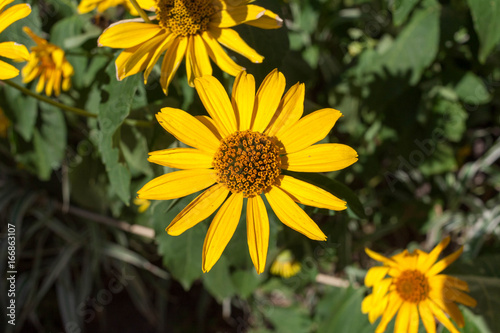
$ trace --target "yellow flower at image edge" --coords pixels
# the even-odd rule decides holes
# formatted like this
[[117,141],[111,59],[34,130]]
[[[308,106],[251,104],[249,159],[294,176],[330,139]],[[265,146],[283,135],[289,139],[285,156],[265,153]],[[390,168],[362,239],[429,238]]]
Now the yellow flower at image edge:
[[29,56],[29,60],[25,67],[22,68],[23,83],[28,83],[38,77],[38,82],[36,88],[37,93],[42,92],[45,86],[45,94],[50,97],[53,91],[55,96],[59,96],[61,89],[66,92],[71,86],[71,77],[74,73],[73,67],[66,59],[64,51],[56,45],[50,43],[33,33],[28,27],[24,27],[23,31],[30,36],[37,45],[31,48],[31,52]]
[[[27,4],[19,4],[6,8],[6,6],[14,0],[0,0],[0,34],[9,26],[13,23],[27,16],[31,13],[31,7]],[[0,56],[8,58],[17,61],[26,61],[29,57],[29,52],[25,46],[14,42],[2,42],[0,45]],[[4,80],[14,78],[19,74],[19,70],[13,66],[1,60],[0,61],[0,80]]]
[[304,85],[297,83],[281,98],[285,89],[285,77],[275,69],[264,80],[256,94],[254,77],[243,71],[235,79],[231,101],[217,79],[209,75],[195,80],[195,87],[210,117],[202,116],[193,117],[187,112],[173,108],[164,108],[156,116],[162,127],[191,148],[177,148],[150,152],[149,162],[184,170],[168,173],[154,179],[145,185],[138,193],[139,199],[168,200],[185,196],[207,188],[175,217],[166,230],[171,235],[179,235],[206,218],[219,209],[209,227],[203,247],[203,272],[209,271],[219,258],[232,236],[237,226],[245,199],[247,204],[246,208],[247,241],[251,258],[258,273],[264,272],[269,238],[269,223],[263,194],[282,223],[312,239],[324,241],[326,237],[317,225],[296,203],[334,210],[346,209],[346,202],[313,185],[281,173],[281,169],[302,172],[328,172],[342,169],[357,161],[357,152],[350,147],[342,144],[314,144],[325,138],[341,115],[339,111],[332,109],[321,109],[302,118],[304,103]]
[[406,250],[401,253],[388,258],[365,248],[368,255],[372,258],[383,263],[383,266],[374,267],[369,270],[365,278],[365,286],[373,288],[373,292],[362,301],[362,313],[368,313],[370,322],[374,323],[378,317],[383,316],[375,332],[380,333],[384,332],[388,324],[397,313],[394,332],[414,333],[418,332],[420,316],[427,332],[436,333],[435,317],[452,333],[458,333],[458,331],[449,319],[447,314],[461,327],[465,325],[463,316],[455,302],[472,307],[476,306],[476,301],[464,292],[469,291],[467,283],[457,278],[439,273],[447,267],[461,255],[463,248],[438,261],[437,260],[443,249],[449,244],[450,239],[448,236],[429,253],[417,250],[411,254]]
[[289,278],[296,275],[301,269],[301,264],[295,260],[293,255],[290,250],[285,250],[280,253],[272,264],[270,270],[271,274],[278,275],[284,278]]
[[229,28],[242,24],[246,24],[265,29],[273,29],[281,27],[282,21],[276,14],[259,6],[248,4],[248,0],[200,0],[196,1],[186,0],[158,0],[156,7],[156,23],[147,23],[127,20],[118,22],[112,25],[103,32],[98,41],[98,45],[125,49],[116,60],[117,79],[120,80],[144,70],[144,83],[146,83],[151,71],[161,55],[165,53],[162,64],[160,83],[166,95],[171,81],[181,62],[185,58],[188,83],[193,87],[195,78],[213,74],[210,59],[214,62],[226,73],[235,76],[244,69],[233,61],[224,50],[220,44],[244,56],[254,63],[261,63],[263,58],[242,39],[236,31]]
[[[135,16],[139,16],[139,13],[135,9],[129,0],[82,0],[78,6],[78,11],[80,14],[84,14],[96,9],[98,13],[102,13],[109,8],[114,7],[121,5],[125,7],[129,11],[131,15]],[[155,6],[155,0],[137,0],[140,7],[147,10]]]

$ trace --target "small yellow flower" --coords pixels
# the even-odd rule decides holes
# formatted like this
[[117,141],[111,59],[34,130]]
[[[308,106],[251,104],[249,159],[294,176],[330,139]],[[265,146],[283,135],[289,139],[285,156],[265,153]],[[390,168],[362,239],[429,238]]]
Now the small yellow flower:
[[[20,4],[12,6],[6,9],[6,6],[14,0],[0,0],[0,34],[11,24],[27,16],[31,13],[31,8],[29,4]],[[29,57],[29,52],[25,46],[14,42],[2,42],[0,45],[0,56],[15,60],[16,61],[27,61]],[[6,80],[15,77],[19,74],[19,70],[13,66],[5,62],[0,60],[0,80]]]
[[149,207],[150,207],[151,203],[150,201],[145,199],[135,198],[133,201],[135,205],[139,206],[138,208],[138,212],[141,213],[145,212]]
[[458,327],[464,327],[464,318],[454,301],[472,307],[476,306],[476,301],[464,292],[469,291],[467,283],[457,278],[439,273],[452,263],[461,255],[463,247],[439,261],[436,261],[444,248],[449,244],[450,239],[448,236],[429,253],[417,250],[411,254],[406,250],[401,253],[388,258],[368,249],[364,249],[368,255],[375,260],[382,262],[384,266],[374,267],[369,270],[365,278],[365,286],[373,288],[373,292],[362,301],[362,313],[368,313],[371,324],[382,315],[382,319],[375,332],[380,333],[384,332],[391,319],[397,314],[394,333],[416,333],[418,329],[420,316],[427,332],[436,333],[435,318],[439,321],[452,333],[458,333],[458,331],[446,315],[447,314],[457,323]]
[[[129,0],[82,0],[78,6],[78,11],[80,14],[84,14],[96,9],[98,13],[102,13],[109,8],[114,7],[121,5],[125,7],[127,11],[129,11],[131,15],[135,16],[139,16],[139,14],[133,6]],[[155,0],[138,0],[137,2],[141,8],[148,10],[155,7]]]
[[53,91],[55,96],[59,96],[62,84],[62,91],[67,91],[71,86],[71,77],[74,73],[73,67],[66,59],[64,51],[60,48],[33,33],[28,27],[24,27],[23,31],[31,37],[37,45],[31,48],[31,52],[29,55],[29,60],[26,66],[22,69],[23,83],[29,83],[37,77],[39,77],[36,90],[39,94],[45,88],[45,92],[47,96],[51,96]]
[[277,257],[271,266],[270,271],[273,274],[278,275],[284,278],[288,278],[293,276],[297,274],[301,269],[301,264],[295,260],[293,255],[290,250],[283,250]]
[[185,144],[194,148],[177,148],[151,152],[148,160],[154,163],[183,170],[165,174],[150,181],[138,193],[139,198],[154,200],[171,200],[206,189],[174,218],[166,230],[171,235],[177,236],[208,217],[220,207],[209,228],[204,242],[202,270],[206,273],[217,262],[236,229],[245,199],[247,203],[246,219],[249,253],[258,273],[264,272],[269,238],[269,223],[264,196],[282,223],[312,239],[325,241],[326,237],[317,225],[295,202],[307,205],[334,210],[346,209],[346,203],[323,189],[287,175],[282,175],[281,170],[305,172],[328,172],[342,169],[357,161],[357,152],[345,144],[314,144],[325,138],[342,114],[335,109],[321,109],[302,118],[304,103],[304,85],[297,83],[282,98],[285,88],[285,77],[275,69],[265,78],[256,94],[254,77],[244,71],[235,78],[231,100],[218,80],[210,75],[195,79],[195,87],[210,117],[201,116],[195,117],[184,111],[173,108],[164,108],[156,116],[161,126]]
[[5,115],[2,108],[0,108],[0,137],[1,137],[5,138],[7,135],[7,130],[10,126],[10,121]]
[[193,87],[195,78],[213,74],[210,59],[214,62],[224,71],[231,75],[235,76],[244,69],[233,61],[223,49],[220,44],[246,57],[256,64],[262,62],[263,57],[250,47],[246,43],[232,27],[242,24],[246,24],[265,29],[273,29],[281,27],[283,21],[276,14],[259,6],[253,5],[246,0],[158,0],[156,6],[156,15],[154,23],[125,20],[112,25],[102,33],[98,41],[98,45],[125,49],[116,60],[117,79],[121,80],[131,75],[144,71],[144,83],[147,83],[148,76],[161,55],[165,53],[161,68],[161,77],[160,82],[165,94],[167,94],[169,84],[184,57],[189,84]]

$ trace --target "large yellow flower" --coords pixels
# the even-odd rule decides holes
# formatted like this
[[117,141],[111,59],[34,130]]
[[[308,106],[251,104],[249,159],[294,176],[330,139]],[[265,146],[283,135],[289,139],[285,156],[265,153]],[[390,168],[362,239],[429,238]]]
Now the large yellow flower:
[[194,117],[184,111],[173,108],[163,108],[156,118],[162,127],[191,148],[177,148],[151,152],[149,162],[184,170],[165,174],[147,183],[138,193],[139,198],[158,200],[167,200],[182,197],[209,187],[178,214],[165,230],[171,235],[178,235],[210,216],[220,207],[209,228],[203,248],[203,272],[209,271],[219,258],[236,229],[245,199],[247,203],[246,219],[249,253],[258,273],[264,272],[268,247],[269,225],[267,213],[262,196],[264,196],[278,217],[284,224],[314,240],[326,240],[326,236],[315,223],[295,202],[333,210],[342,210],[346,208],[346,203],[320,188],[282,173],[281,169],[302,172],[325,172],[343,169],[357,161],[357,152],[344,144],[313,144],[325,138],[341,115],[339,111],[332,109],[322,109],[300,119],[303,113],[304,85],[297,83],[281,98],[285,89],[285,77],[275,69],[265,78],[256,94],[254,77],[243,70],[235,79],[231,101],[217,79],[211,76],[204,76],[195,80],[195,87],[210,117],[200,116]]
[[[139,14],[133,6],[129,0],[82,0],[78,6],[78,12],[82,14],[87,13],[93,10],[93,9],[97,9],[97,12],[102,13],[109,8],[114,7],[121,5],[125,7],[129,11],[131,15],[135,16],[139,16]],[[144,9],[149,9],[155,6],[155,0],[137,0],[138,4]]]
[[105,30],[98,40],[98,45],[125,49],[116,60],[117,79],[121,80],[126,77],[144,71],[144,83],[147,83],[148,76],[161,55],[165,53],[162,64],[160,82],[163,90],[167,95],[169,85],[184,56],[189,85],[194,86],[194,78],[212,74],[211,58],[223,71],[235,76],[244,69],[233,61],[219,44],[239,53],[256,63],[262,62],[263,57],[250,47],[246,43],[232,27],[242,24],[246,24],[265,29],[279,28],[282,24],[282,20],[274,13],[259,6],[250,4],[248,0],[158,0],[156,7],[156,23],[149,23],[127,20],[116,23]]
[[55,45],[50,43],[33,33],[27,26],[22,29],[34,40],[37,45],[31,48],[31,52],[29,56],[29,60],[25,67],[22,68],[23,83],[28,83],[38,77],[39,79],[35,90],[39,93],[45,88],[45,92],[47,96],[51,96],[53,91],[55,96],[59,96],[62,84],[62,91],[67,91],[71,86],[71,77],[75,73],[72,65],[68,62],[62,49]]
[[[14,0],[0,0],[0,34],[11,24],[27,16],[31,13],[31,7],[27,4],[20,4],[12,6],[6,9],[6,6]],[[14,42],[2,42],[0,45],[0,56],[15,60],[16,61],[26,61],[29,57],[29,53],[26,47],[23,45],[18,44]],[[19,70],[13,66],[5,62],[0,60],[0,80],[6,80],[15,77],[19,74]]]
[[463,247],[439,261],[436,261],[444,248],[449,244],[450,239],[448,236],[429,253],[417,250],[411,254],[406,250],[401,253],[388,258],[365,248],[367,254],[372,258],[383,263],[383,266],[374,267],[369,270],[365,278],[365,285],[373,288],[373,292],[364,299],[362,305],[362,312],[367,313],[372,324],[379,316],[383,316],[375,332],[380,333],[384,332],[388,324],[398,311],[395,326],[395,333],[414,333],[418,331],[420,317],[427,332],[432,333],[436,332],[434,316],[452,333],[458,333],[458,331],[446,315],[447,314],[456,322],[459,327],[464,327],[464,318],[455,302],[474,307],[477,302],[464,292],[469,291],[467,283],[457,278],[439,273],[452,263],[461,255]]

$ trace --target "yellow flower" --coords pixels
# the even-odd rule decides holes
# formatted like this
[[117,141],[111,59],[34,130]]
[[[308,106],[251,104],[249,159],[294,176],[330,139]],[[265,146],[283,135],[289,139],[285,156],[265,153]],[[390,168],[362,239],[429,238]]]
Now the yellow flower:
[[[127,11],[129,11],[131,15],[135,16],[139,16],[139,13],[135,9],[129,0],[82,0],[78,6],[78,11],[81,15],[89,12],[97,8],[97,13],[102,13],[109,8],[114,7],[121,5],[125,7]],[[137,1],[141,8],[148,10],[155,6],[155,0],[139,0]]]
[[29,60],[26,66],[22,69],[23,83],[29,83],[37,77],[39,77],[36,90],[39,94],[45,88],[45,92],[47,96],[51,96],[53,91],[55,96],[59,96],[62,83],[62,90],[67,91],[71,86],[71,77],[74,73],[73,67],[66,59],[64,51],[60,48],[33,33],[28,27],[23,27],[24,32],[30,36],[37,45],[31,48],[31,52],[29,55]]
[[98,45],[125,49],[116,60],[117,79],[120,80],[144,70],[144,83],[147,83],[148,76],[161,55],[165,53],[162,64],[160,82],[165,94],[167,94],[169,85],[184,56],[189,85],[193,86],[195,78],[213,74],[210,59],[218,65],[223,71],[235,76],[244,69],[233,61],[222,48],[220,44],[246,57],[256,64],[262,62],[263,58],[242,39],[236,31],[229,28],[242,24],[246,24],[265,29],[279,28],[282,24],[282,20],[274,13],[259,6],[249,4],[247,0],[158,0],[156,7],[156,23],[146,23],[137,21],[125,20],[112,25],[103,32],[98,41]]
[[272,274],[278,275],[282,277],[287,278],[291,277],[295,275],[299,272],[301,268],[301,264],[295,260],[293,255],[290,250],[283,250],[277,257],[271,266],[270,270]]
[[145,212],[149,207],[150,207],[151,203],[149,200],[136,198],[133,201],[135,205],[139,206],[138,208],[138,212],[141,213]]
[[365,278],[365,285],[373,288],[373,292],[364,299],[362,305],[362,312],[367,313],[372,324],[379,316],[383,316],[375,332],[379,333],[384,332],[388,324],[398,311],[394,332],[417,333],[420,317],[427,332],[432,333],[436,332],[434,316],[452,333],[458,333],[458,331],[446,315],[447,314],[456,322],[459,327],[464,327],[464,318],[455,302],[461,303],[468,306],[476,307],[476,301],[464,292],[469,291],[467,283],[457,278],[439,273],[452,263],[461,255],[463,247],[439,261],[436,261],[444,248],[449,244],[450,239],[448,236],[429,253],[417,250],[411,254],[406,250],[401,253],[388,258],[365,248],[366,253],[372,258],[383,263],[383,266],[374,267],[369,270]]
[[275,69],[265,78],[256,94],[254,77],[243,70],[235,79],[231,101],[218,80],[210,75],[195,79],[195,87],[210,117],[200,116],[194,117],[184,111],[173,108],[164,108],[156,116],[162,127],[191,148],[177,148],[151,152],[149,162],[184,170],[165,174],[147,183],[138,193],[139,198],[158,200],[168,200],[185,196],[209,187],[178,214],[165,230],[171,235],[178,235],[207,218],[220,207],[207,232],[203,249],[203,272],[209,271],[219,258],[236,229],[245,199],[247,204],[246,218],[249,253],[258,273],[264,272],[268,247],[269,231],[268,217],[262,196],[264,196],[278,217],[284,224],[314,240],[326,240],[326,236],[315,223],[295,202],[327,209],[342,210],[346,208],[346,203],[327,192],[306,182],[282,174],[281,170],[309,172],[325,172],[343,169],[357,161],[357,152],[343,144],[313,144],[323,139],[342,115],[339,111],[332,109],[322,109],[300,119],[303,113],[304,85],[297,83],[281,98],[285,88],[285,77]]
[[0,137],[4,137],[4,139],[7,135],[7,130],[11,124],[9,120],[5,115],[2,108],[0,108]]
[[[27,16],[31,13],[31,7],[27,4],[20,4],[12,6],[7,9],[4,8],[14,0],[0,0],[0,34],[11,24]],[[0,56],[15,60],[16,61],[26,61],[29,57],[29,53],[26,47],[23,45],[18,44],[14,42],[2,42],[0,45]],[[13,66],[5,62],[0,60],[0,80],[6,80],[15,77],[19,74],[19,70]]]

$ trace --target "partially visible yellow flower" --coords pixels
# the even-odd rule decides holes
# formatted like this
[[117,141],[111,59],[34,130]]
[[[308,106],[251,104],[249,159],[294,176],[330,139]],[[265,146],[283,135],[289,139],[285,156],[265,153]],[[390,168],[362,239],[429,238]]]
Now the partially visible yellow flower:
[[[80,4],[79,4],[77,9],[80,14],[84,14],[96,9],[98,13],[102,13],[109,8],[114,7],[121,5],[125,7],[127,11],[129,11],[131,15],[135,16],[139,16],[139,14],[133,6],[129,0],[81,0]],[[155,0],[138,0],[137,2],[141,8],[148,10],[150,9],[154,10]]]
[[476,306],[476,301],[464,292],[469,291],[467,283],[457,278],[439,273],[447,267],[461,255],[463,248],[438,261],[437,260],[443,249],[449,244],[450,239],[448,236],[429,253],[418,250],[410,253],[406,250],[389,258],[383,256],[369,249],[365,249],[366,253],[375,260],[382,262],[383,266],[374,267],[369,270],[365,278],[365,286],[373,288],[373,292],[362,301],[362,312],[368,314],[371,323],[375,322],[378,317],[383,316],[375,332],[380,333],[384,332],[391,319],[397,314],[394,333],[414,333],[418,331],[420,317],[427,332],[436,333],[435,318],[439,321],[452,333],[458,333],[458,331],[449,319],[447,314],[455,321],[458,327],[464,327],[464,318],[455,302],[472,307]]
[[[6,9],[6,6],[14,0],[0,0],[0,34],[11,24],[27,16],[31,13],[31,8],[29,4],[20,4],[12,6]],[[29,52],[25,46],[14,42],[2,42],[0,45],[0,56],[15,60],[16,61],[27,61],[29,57]],[[0,80],[6,80],[15,77],[19,74],[19,70],[13,66],[1,60],[0,61]]]
[[271,266],[270,271],[273,274],[278,275],[282,277],[287,278],[291,277],[297,274],[301,269],[301,264],[297,261],[295,259],[293,255],[290,250],[283,250],[277,257]]
[[135,198],[133,201],[134,204],[138,206],[138,212],[141,213],[145,212],[150,206],[152,202],[146,199]]
[[45,92],[47,96],[51,96],[53,91],[55,96],[59,96],[62,84],[62,91],[67,91],[71,86],[71,77],[75,73],[72,65],[68,62],[62,49],[55,45],[50,43],[33,33],[28,27],[24,27],[23,31],[30,36],[37,45],[31,48],[31,52],[29,55],[29,60],[26,66],[22,69],[23,83],[28,83],[38,77],[39,79],[35,90],[39,93],[45,88]]
[[4,139],[7,135],[7,130],[10,126],[10,121],[5,115],[2,108],[0,108],[0,137],[4,137]]
[[264,58],[247,44],[232,27],[242,24],[246,24],[265,29],[273,29],[281,27],[282,21],[280,17],[271,11],[259,6],[250,4],[248,0],[158,0],[156,7],[156,15],[154,23],[147,23],[137,20],[124,20],[112,25],[103,32],[98,41],[98,45],[125,49],[116,60],[117,79],[121,80],[131,75],[144,71],[144,83],[147,83],[148,76],[161,55],[165,53],[162,64],[160,82],[165,94],[167,94],[169,85],[182,60],[185,59],[188,82],[193,87],[195,78],[213,74],[210,59],[218,65],[223,71],[235,76],[244,69],[233,61],[224,50],[220,44],[244,56],[254,63],[261,63]]
[[235,78],[231,101],[219,80],[210,75],[195,79],[195,88],[210,117],[202,116],[195,117],[182,110],[168,107],[164,108],[156,116],[161,126],[179,140],[194,148],[175,148],[151,152],[148,161],[161,165],[184,170],[167,173],[148,182],[138,193],[139,198],[153,200],[169,200],[185,196],[206,189],[176,216],[165,230],[171,235],[177,236],[207,218],[219,208],[210,225],[204,242],[202,270],[208,272],[220,257],[234,233],[239,222],[244,201],[246,205],[247,240],[251,258],[258,273],[264,272],[269,240],[269,220],[263,196],[282,223],[312,239],[324,241],[326,237],[319,227],[296,203],[334,210],[346,210],[346,203],[323,189],[288,175],[283,175],[282,170],[305,172],[328,172],[342,169],[357,161],[357,151],[346,145],[334,143],[314,144],[326,137],[336,122],[343,115],[337,110],[328,108],[316,111],[302,118],[304,106],[304,85],[297,83],[282,97],[286,83],[283,74],[274,69],[264,80],[256,94],[254,77],[244,71]]

